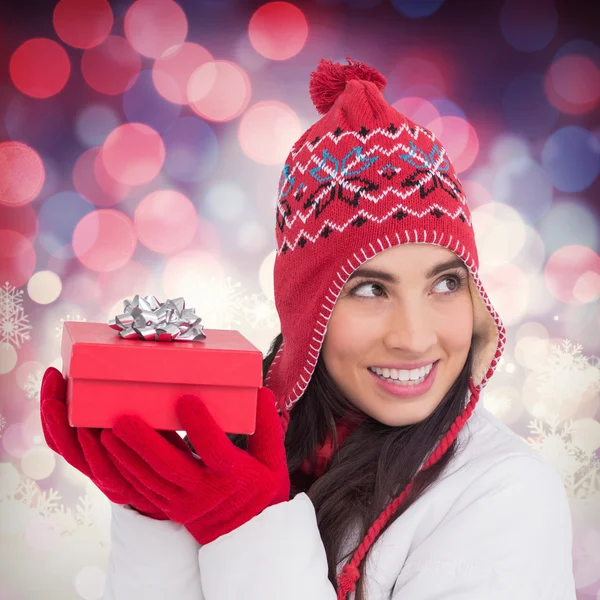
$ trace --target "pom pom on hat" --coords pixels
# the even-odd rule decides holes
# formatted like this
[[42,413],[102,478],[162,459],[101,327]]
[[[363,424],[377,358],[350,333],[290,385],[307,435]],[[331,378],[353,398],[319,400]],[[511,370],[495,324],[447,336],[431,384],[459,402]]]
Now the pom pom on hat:
[[326,114],[331,108],[339,96],[344,90],[348,81],[353,80],[360,80],[369,81],[375,84],[379,90],[383,91],[387,83],[387,79],[375,69],[365,64],[346,57],[349,64],[345,65],[324,59],[320,60],[316,70],[310,74],[309,90],[311,98],[315,107],[320,114]]

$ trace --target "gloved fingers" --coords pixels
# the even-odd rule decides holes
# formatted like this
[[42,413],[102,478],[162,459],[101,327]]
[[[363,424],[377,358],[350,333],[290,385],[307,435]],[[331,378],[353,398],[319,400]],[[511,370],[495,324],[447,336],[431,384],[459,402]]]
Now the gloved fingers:
[[132,503],[130,499],[139,496],[136,491],[116,467],[107,450],[100,441],[102,429],[78,428],[77,433],[83,452],[92,473],[95,485],[113,501],[117,498],[123,503]]
[[166,439],[166,440],[177,448],[189,454],[192,452],[181,436],[175,431],[161,430],[157,430],[158,433]]
[[182,449],[175,446],[162,434],[148,425],[142,418],[132,415],[123,415],[117,419],[113,425],[112,432],[119,440],[147,463],[160,478],[186,489],[192,489],[196,482],[195,475],[199,469],[203,468],[202,462],[194,458],[189,448],[183,440],[177,443]]
[[247,453],[236,447],[229,439],[224,431],[213,418],[205,404],[199,397],[191,395],[185,395],[178,399],[176,406],[176,413],[190,440],[196,452],[208,468],[213,471],[223,473],[229,473],[238,468],[243,468],[246,461],[250,458]]
[[62,376],[56,369],[48,368],[43,381],[40,401],[41,421],[45,437],[49,447],[75,468],[88,477],[91,477],[91,471],[83,454],[77,435],[76,428],[69,425],[65,400],[66,385]]
[[287,471],[287,464],[282,425],[275,404],[275,398],[273,392],[267,388],[261,387],[258,392],[257,403],[256,428],[255,433],[248,437],[248,452],[272,471],[277,472]]
[[[184,490],[161,475],[133,449],[119,438],[112,430],[104,429],[101,434],[101,442],[111,456],[115,465],[132,486],[145,496],[145,491],[149,490],[154,493],[151,501],[162,509],[167,498],[181,497]],[[156,501],[162,496],[162,501],[159,505]]]

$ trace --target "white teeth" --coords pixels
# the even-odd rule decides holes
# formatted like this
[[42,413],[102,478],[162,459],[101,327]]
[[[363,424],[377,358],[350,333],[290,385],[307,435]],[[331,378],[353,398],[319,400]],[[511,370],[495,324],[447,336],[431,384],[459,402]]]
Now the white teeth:
[[417,369],[407,370],[401,370],[384,368],[370,367],[369,369],[377,374],[386,378],[402,381],[412,381],[421,379],[429,374],[434,364],[432,363],[428,365]]

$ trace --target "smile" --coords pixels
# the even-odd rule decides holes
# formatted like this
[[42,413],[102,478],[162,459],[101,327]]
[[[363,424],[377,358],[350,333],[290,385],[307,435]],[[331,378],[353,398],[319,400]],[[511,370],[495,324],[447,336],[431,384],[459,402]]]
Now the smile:
[[383,379],[401,382],[406,382],[407,384],[414,383],[419,383],[423,381],[432,370],[434,363],[430,364],[420,368],[409,370],[390,369],[386,368],[373,367],[369,367],[369,369]]
[[379,388],[386,393],[394,396],[408,398],[421,396],[430,390],[434,382],[440,360],[424,367],[407,371],[403,370],[387,369],[383,369],[376,367],[369,367],[368,370]]

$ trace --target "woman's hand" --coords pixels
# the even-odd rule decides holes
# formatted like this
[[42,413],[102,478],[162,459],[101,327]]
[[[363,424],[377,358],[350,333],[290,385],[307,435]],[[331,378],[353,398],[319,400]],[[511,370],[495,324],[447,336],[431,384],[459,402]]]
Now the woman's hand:
[[139,417],[125,416],[117,420],[112,430],[103,430],[101,440],[118,467],[136,489],[174,521],[184,524],[200,544],[206,544],[242,525],[271,505],[289,500],[290,484],[287,467],[282,428],[272,392],[265,387],[258,391],[256,432],[248,438],[248,452],[234,446],[220,426],[215,422],[205,405],[198,397],[187,395],[179,399],[176,409],[179,419],[200,459],[173,446]]
[[[68,422],[66,402],[66,383],[62,375],[57,369],[49,367],[44,374],[41,387],[40,400],[41,422],[44,435],[48,447],[61,456],[71,465],[86,476],[114,503],[129,505],[142,514],[158,520],[165,520],[169,518],[150,501],[136,490],[116,468],[108,453],[100,441],[102,429],[77,427],[71,427]],[[176,432],[166,432],[164,436],[183,450],[188,447]],[[156,433],[162,440],[161,434]]]

